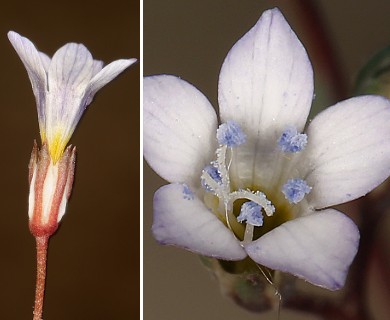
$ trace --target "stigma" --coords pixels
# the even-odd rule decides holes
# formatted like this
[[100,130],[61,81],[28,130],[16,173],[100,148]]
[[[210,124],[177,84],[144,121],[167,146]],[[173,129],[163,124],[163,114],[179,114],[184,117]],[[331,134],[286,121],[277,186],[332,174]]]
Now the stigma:
[[[220,125],[217,131],[217,138],[219,145],[216,151],[216,160],[212,162],[203,169],[201,177],[201,184],[204,190],[215,195],[219,202],[219,210],[225,214],[226,223],[229,225],[229,220],[234,219],[241,223],[245,221],[248,225],[257,226],[262,226],[262,211],[268,216],[272,216],[276,209],[267,198],[265,194],[259,191],[255,191],[250,189],[243,189],[233,190],[231,186],[229,172],[229,166],[235,147],[244,144],[246,140],[246,135],[238,124],[232,121],[229,121]],[[236,200],[244,200],[240,213],[237,218],[233,213],[233,206]]]

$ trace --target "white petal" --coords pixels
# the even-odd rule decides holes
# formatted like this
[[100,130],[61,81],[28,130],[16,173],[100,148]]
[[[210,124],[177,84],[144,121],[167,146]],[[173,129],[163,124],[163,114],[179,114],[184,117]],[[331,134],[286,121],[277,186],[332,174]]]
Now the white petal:
[[81,44],[72,43],[68,43],[60,48],[53,56],[48,75],[49,81],[49,90],[51,91],[53,86],[55,88],[59,87],[64,91],[68,89],[76,89],[80,93],[79,95],[83,94],[92,77],[93,67],[93,59],[91,54],[85,46]]
[[295,126],[299,131],[304,127],[310,108],[313,96],[313,72],[306,51],[278,9],[273,9],[264,12],[255,26],[242,38],[237,42],[226,57],[220,74],[219,91],[219,102],[222,122],[232,119],[236,120],[246,131],[248,135],[254,136],[258,139],[265,141],[269,140],[276,141],[288,126]]
[[104,64],[103,61],[98,60],[94,60],[93,63],[93,76],[94,76],[102,70]]
[[[50,66],[51,60],[51,58],[46,54],[42,52],[39,52],[40,58],[44,69],[46,73],[46,75],[48,71]],[[45,77],[46,79],[46,76]]]
[[45,55],[37,50],[33,43],[28,39],[19,35],[15,32],[11,31],[7,33],[10,41],[23,63],[27,71],[37,103],[38,117],[41,128],[43,126],[45,121],[44,116],[45,94],[47,85],[47,78],[45,70],[45,67],[50,59]]
[[40,54],[32,42],[28,39],[19,35],[18,33],[11,31],[8,33],[8,37],[11,43],[25,66],[30,77],[31,82],[34,85],[45,83],[46,79],[45,69],[44,68],[41,59]]
[[357,252],[359,237],[359,232],[355,224],[348,217],[333,209],[329,209],[319,212],[315,212],[306,216],[287,222],[269,232],[257,240],[247,245],[246,250],[249,256],[258,263],[272,269],[290,273],[306,280],[316,285],[332,290],[340,289],[344,285],[349,267]]
[[201,172],[204,167],[212,160],[216,146],[216,140],[217,118],[214,110],[205,96],[193,86],[187,82],[176,77],[167,75],[144,77],[144,131],[143,135],[144,143],[144,156],[153,169],[162,177],[171,182],[185,182],[192,185],[199,185]]
[[121,73],[130,66],[138,60],[135,59],[121,59],[113,62],[107,65],[92,78],[90,83],[91,97],[99,90],[104,86],[110,82]]
[[236,238],[222,222],[205,207],[204,203],[195,196],[188,193],[187,187],[181,184],[171,184],[162,187],[155,193],[154,200],[154,218],[152,230],[155,237],[162,244],[178,246],[199,254],[226,260],[241,260],[246,257],[246,253]]
[[308,129],[308,145],[306,151],[310,162],[302,164],[308,167],[303,169],[308,171],[306,181],[312,187],[312,191],[308,196],[309,203],[316,208],[321,208],[349,201],[365,195],[386,179],[390,173],[390,101],[380,96],[361,96],[341,102],[319,114],[312,122]]
[[59,49],[54,55],[50,64],[48,74],[48,91],[46,99],[45,117],[46,115],[45,132],[49,146],[49,150],[54,159],[58,159],[70,138],[85,109],[88,96],[86,90],[92,77],[94,66],[92,55],[83,44],[69,43]]

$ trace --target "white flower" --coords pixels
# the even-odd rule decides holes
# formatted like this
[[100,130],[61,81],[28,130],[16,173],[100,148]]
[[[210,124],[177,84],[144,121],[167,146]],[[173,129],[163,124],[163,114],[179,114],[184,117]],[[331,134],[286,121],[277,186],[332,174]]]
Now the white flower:
[[30,230],[34,236],[50,236],[55,232],[61,219],[65,213],[67,202],[71,194],[73,182],[76,157],[76,148],[70,146],[65,149],[85,109],[92,101],[95,94],[103,87],[136,61],[136,59],[125,59],[117,60],[104,67],[102,61],[93,60],[92,55],[83,44],[67,43],[57,51],[51,59],[43,53],[38,51],[31,41],[10,30],[8,36],[10,41],[23,63],[28,73],[36,100],[42,145],[40,150],[35,143],[31,156],[29,167],[29,180],[30,184],[29,203],[29,222]]
[[103,62],[93,59],[91,54],[83,44],[67,43],[57,51],[51,60],[46,54],[39,52],[31,41],[10,30],[8,37],[27,70],[36,100],[38,113],[38,118],[42,142],[48,144],[49,152],[54,163],[59,160],[85,109],[91,103],[94,96],[98,91],[136,61],[136,59],[123,59],[114,61],[103,68]]
[[192,85],[176,77],[167,75],[153,76],[144,79],[144,156],[152,168],[171,184],[162,187],[155,193],[153,234],[160,243],[179,246],[200,254],[226,260],[242,260],[248,255],[255,262],[272,269],[291,273],[312,283],[332,290],[339,289],[344,285],[348,269],[357,251],[359,236],[358,228],[346,215],[328,207],[361,197],[385,180],[390,175],[390,102],[380,96],[361,96],[338,103],[317,115],[303,133],[313,97],[313,74],[311,65],[304,48],[277,8],[265,12],[255,26],[233,46],[225,60],[220,73],[218,98],[222,125],[218,127],[216,114],[208,100]]

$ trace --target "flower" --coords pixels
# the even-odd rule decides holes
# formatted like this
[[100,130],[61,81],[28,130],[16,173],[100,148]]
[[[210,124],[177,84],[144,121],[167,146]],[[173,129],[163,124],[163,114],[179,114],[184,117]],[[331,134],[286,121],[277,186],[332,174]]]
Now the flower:
[[136,59],[123,59],[114,61],[103,68],[103,61],[93,60],[91,54],[83,44],[67,43],[57,51],[51,60],[46,54],[38,51],[31,41],[10,30],[8,36],[10,41],[23,63],[27,71],[37,103],[38,119],[42,143],[41,150],[34,144],[29,167],[29,181],[30,185],[29,206],[30,229],[34,236],[49,236],[55,232],[61,219],[65,212],[67,202],[72,190],[75,164],[75,147],[66,147],[85,109],[92,101],[98,91],[136,61]]
[[180,78],[169,75],[148,76],[144,80],[144,157],[152,168],[170,184],[161,187],[154,195],[154,219],[152,229],[154,236],[160,243],[178,246],[199,254],[224,260],[240,261],[248,256],[257,263],[271,269],[289,273],[332,291],[344,286],[349,266],[356,255],[359,241],[359,230],[351,219],[331,207],[363,196],[384,181],[390,173],[390,102],[381,96],[361,96],[342,101],[320,113],[305,127],[313,96],[313,71],[305,49],[277,8],[264,12],[254,27],[235,44],[226,57],[220,73],[218,96],[221,123],[219,127],[216,114],[208,99],[193,86]]
[[38,118],[42,144],[47,143],[50,155],[54,163],[59,160],[85,109],[92,101],[95,94],[103,87],[136,61],[136,59],[123,59],[114,61],[103,68],[103,62],[93,59],[91,54],[83,44],[67,43],[57,51],[51,60],[46,54],[39,52],[31,41],[10,30],[8,36],[10,41],[26,68],[31,82],[37,105]]

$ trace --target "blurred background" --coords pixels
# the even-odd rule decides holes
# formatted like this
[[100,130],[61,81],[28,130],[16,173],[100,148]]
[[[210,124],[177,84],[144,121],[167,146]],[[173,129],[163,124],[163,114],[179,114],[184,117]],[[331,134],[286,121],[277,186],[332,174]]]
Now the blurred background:
[[[139,65],[138,61],[115,80],[102,89],[88,109],[70,142],[77,147],[76,175],[72,196],[58,232],[52,237],[49,245],[48,268],[44,319],[137,319],[139,314]],[[30,39],[40,50],[52,56],[57,49],[68,42],[77,42],[85,44],[95,58],[107,63],[120,58],[139,58],[139,0],[113,0],[105,4],[89,0],[48,1],[7,2],[2,4],[0,23],[1,72],[0,117],[1,150],[0,217],[0,263],[0,293],[1,319],[31,319],[34,302],[36,267],[35,256],[35,241],[28,231],[28,164],[34,139],[40,140],[35,102],[26,70],[7,38],[7,31],[13,30]]]
[[[314,66],[316,89],[315,109],[319,110],[353,94],[353,85],[359,70],[377,51],[390,44],[390,2],[386,0],[360,1],[349,0],[305,1],[227,0],[165,0],[144,0],[144,74],[149,75],[165,73],[179,76],[193,84],[208,97],[212,104],[217,108],[217,84],[220,68],[227,53],[234,43],[254,25],[264,10],[278,6],[305,46]],[[202,265],[197,256],[181,249],[157,245],[151,234],[153,193],[166,182],[157,176],[145,163],[144,172],[144,320],[198,319],[277,319],[277,312],[273,311],[260,315],[243,310],[221,295],[218,283]],[[373,319],[390,319],[388,302],[390,284],[389,269],[374,263],[367,270],[369,283],[364,283],[367,289],[366,302]],[[378,231],[376,241],[384,240],[381,247],[389,261],[389,241],[387,235],[390,231],[390,221],[387,217]],[[280,319],[320,319],[304,313],[290,312],[282,309]],[[344,212],[353,214],[353,204],[343,208]]]

